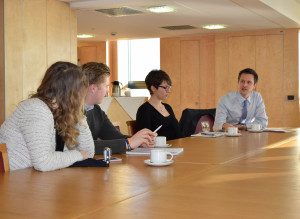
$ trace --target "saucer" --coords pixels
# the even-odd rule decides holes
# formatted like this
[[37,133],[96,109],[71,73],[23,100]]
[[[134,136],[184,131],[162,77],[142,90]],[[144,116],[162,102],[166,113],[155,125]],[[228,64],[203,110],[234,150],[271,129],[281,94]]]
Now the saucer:
[[162,163],[151,163],[150,159],[146,159],[148,160],[144,160],[144,163],[151,166],[166,166],[171,164],[175,161],[173,160]]
[[173,145],[171,144],[165,144],[167,145],[158,146],[156,145],[153,147],[158,148],[164,148],[171,147]]
[[226,136],[231,137],[237,137],[242,135],[243,134],[239,133],[233,135],[226,133],[225,134]]
[[260,133],[264,131],[262,130],[256,130],[248,129],[248,132],[256,133]]

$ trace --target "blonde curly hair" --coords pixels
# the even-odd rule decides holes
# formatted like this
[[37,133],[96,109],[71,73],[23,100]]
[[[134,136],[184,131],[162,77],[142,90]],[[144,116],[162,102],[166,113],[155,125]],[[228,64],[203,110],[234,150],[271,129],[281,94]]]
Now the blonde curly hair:
[[78,129],[76,126],[83,118],[83,112],[84,100],[88,86],[88,79],[77,65],[67,62],[56,62],[48,68],[36,93],[30,96],[33,98],[38,98],[47,104],[53,114],[56,130],[58,130],[68,148],[72,149],[78,146],[78,142],[76,139],[80,134]]

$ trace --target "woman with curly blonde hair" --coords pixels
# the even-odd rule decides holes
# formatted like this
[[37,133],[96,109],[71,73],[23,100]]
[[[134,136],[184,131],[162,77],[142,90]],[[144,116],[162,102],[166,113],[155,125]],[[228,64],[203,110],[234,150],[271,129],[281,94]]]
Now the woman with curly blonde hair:
[[84,100],[88,85],[88,81],[78,66],[68,62],[57,62],[49,67],[36,93],[32,95],[29,99],[22,102],[12,114],[3,124],[0,129],[0,143],[6,143],[8,154],[10,169],[13,170],[21,169],[33,166],[36,169],[42,171],[49,171],[67,167],[78,161],[94,156],[94,143],[89,129],[83,114],[83,108]]

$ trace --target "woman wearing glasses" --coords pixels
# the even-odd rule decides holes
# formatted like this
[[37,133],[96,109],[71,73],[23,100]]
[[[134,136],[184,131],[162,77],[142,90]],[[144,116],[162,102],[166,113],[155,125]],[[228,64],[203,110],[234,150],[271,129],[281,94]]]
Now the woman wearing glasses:
[[152,70],[146,77],[145,82],[151,96],[149,100],[139,107],[136,118],[137,125],[139,130],[147,128],[153,131],[161,125],[163,126],[157,131],[158,136],[166,136],[167,140],[170,140],[180,138],[181,136],[179,124],[170,105],[161,102],[166,100],[170,92],[172,83],[170,78],[167,73],[161,70]]

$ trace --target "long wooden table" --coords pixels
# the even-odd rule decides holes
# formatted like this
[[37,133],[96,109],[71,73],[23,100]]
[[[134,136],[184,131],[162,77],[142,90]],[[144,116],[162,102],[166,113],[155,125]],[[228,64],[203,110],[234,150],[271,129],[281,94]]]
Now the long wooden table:
[[291,133],[253,133],[243,132],[241,137],[223,137],[213,138],[191,137],[170,141],[173,147],[184,147],[184,152],[174,158],[175,162],[171,166],[159,167],[148,166],[142,162],[150,156],[132,155],[115,155],[122,158],[122,162],[112,163],[109,168],[70,168],[49,172],[39,172],[31,168],[0,174],[0,218],[169,218],[292,218],[299,218],[300,210],[300,165],[299,157],[300,149],[299,130]]

